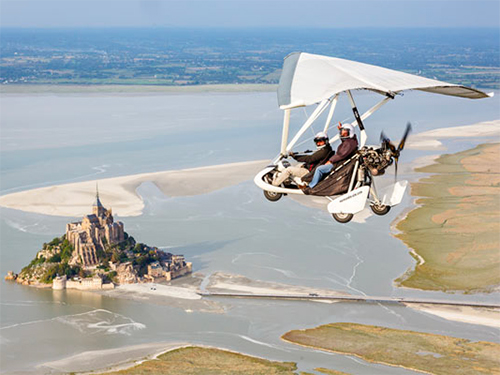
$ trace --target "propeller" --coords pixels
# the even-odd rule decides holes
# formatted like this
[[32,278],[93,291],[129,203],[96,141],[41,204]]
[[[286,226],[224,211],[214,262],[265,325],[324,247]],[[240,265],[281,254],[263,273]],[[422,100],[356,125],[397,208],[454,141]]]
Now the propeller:
[[395,181],[397,180],[398,162],[401,151],[403,150],[406,143],[406,140],[412,128],[410,122],[407,122],[405,131],[401,140],[397,148],[397,152],[394,158],[395,160]]
[[397,147],[393,145],[389,138],[385,135],[383,131],[381,133],[380,138],[382,145],[390,149],[393,155],[395,162],[395,181],[397,180],[398,162],[401,152],[404,148],[406,143],[407,138],[412,128],[411,123],[407,122],[405,131]]
[[380,136],[380,140],[382,143],[382,145],[390,149],[393,153],[396,151],[396,147],[391,143],[390,139],[386,136],[384,132],[382,131]]

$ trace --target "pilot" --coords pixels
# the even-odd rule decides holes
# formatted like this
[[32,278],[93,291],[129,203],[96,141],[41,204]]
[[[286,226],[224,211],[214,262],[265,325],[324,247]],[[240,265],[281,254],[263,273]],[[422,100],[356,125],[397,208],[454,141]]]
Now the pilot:
[[275,187],[281,185],[284,181],[290,177],[297,177],[301,178],[309,173],[317,166],[324,162],[329,157],[332,152],[332,149],[327,134],[323,132],[318,132],[315,137],[314,140],[317,149],[312,155],[298,155],[290,151],[289,155],[296,160],[303,163],[299,165],[287,167],[284,171],[277,175],[275,177],[272,183]]
[[337,163],[347,159],[353,155],[358,150],[358,142],[352,125],[348,124],[342,125],[339,121],[339,126],[338,126],[341,142],[335,154],[324,164],[317,167],[311,182],[308,186],[301,186],[301,188],[305,194],[310,194],[312,189],[327,175],[329,174]]

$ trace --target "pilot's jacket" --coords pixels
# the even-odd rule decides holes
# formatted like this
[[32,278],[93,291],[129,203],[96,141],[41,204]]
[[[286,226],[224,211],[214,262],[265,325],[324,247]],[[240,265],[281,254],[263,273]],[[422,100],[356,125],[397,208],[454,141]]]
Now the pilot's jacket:
[[314,167],[325,162],[327,158],[331,155],[332,151],[331,145],[328,142],[326,145],[310,155],[291,155],[294,159],[305,164],[304,167],[310,171],[312,171]]

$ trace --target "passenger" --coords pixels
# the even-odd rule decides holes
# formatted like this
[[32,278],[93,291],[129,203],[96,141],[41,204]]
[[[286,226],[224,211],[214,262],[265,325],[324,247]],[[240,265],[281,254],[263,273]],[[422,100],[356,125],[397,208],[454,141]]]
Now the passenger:
[[358,150],[358,143],[356,135],[355,136],[353,126],[349,124],[343,125],[340,122],[338,127],[340,135],[341,143],[337,149],[336,153],[323,165],[318,166],[315,171],[311,183],[307,186],[301,186],[301,188],[305,194],[310,194],[312,189],[327,175],[331,172],[335,164],[345,160],[352,156]]
[[275,177],[272,183],[275,187],[281,185],[284,181],[290,177],[297,177],[301,178],[311,172],[315,167],[323,162],[331,154],[332,150],[327,134],[323,132],[318,132],[314,139],[317,149],[312,155],[298,155],[295,153],[290,153],[289,155],[296,160],[303,163],[300,165],[287,167],[284,171],[277,175]]

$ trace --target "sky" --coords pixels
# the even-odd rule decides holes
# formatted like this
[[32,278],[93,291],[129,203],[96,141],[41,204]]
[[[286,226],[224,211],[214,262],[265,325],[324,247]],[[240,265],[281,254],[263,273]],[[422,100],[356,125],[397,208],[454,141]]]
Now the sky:
[[318,0],[254,0],[183,0],[11,0],[0,0],[0,27],[41,27],[46,28],[69,27],[259,27],[317,27],[321,28],[352,27],[500,27],[500,0]]

